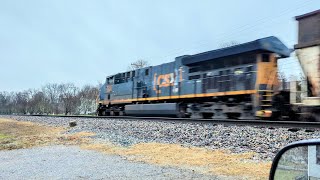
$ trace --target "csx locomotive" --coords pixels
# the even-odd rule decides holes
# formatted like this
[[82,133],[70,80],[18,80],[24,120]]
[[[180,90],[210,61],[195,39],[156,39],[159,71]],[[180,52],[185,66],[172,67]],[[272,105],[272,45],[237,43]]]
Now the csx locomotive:
[[131,115],[148,116],[159,115],[198,118],[229,118],[246,119],[255,117],[259,113],[268,116],[269,110],[272,106],[272,100],[275,90],[278,85],[277,68],[277,60],[280,58],[285,58],[290,56],[291,51],[277,37],[267,37],[254,41],[225,48],[215,50],[192,55],[187,55],[176,57],[174,61],[156,66],[152,66],[116,74],[107,77],[105,83],[100,89],[99,104],[97,111],[98,115]]

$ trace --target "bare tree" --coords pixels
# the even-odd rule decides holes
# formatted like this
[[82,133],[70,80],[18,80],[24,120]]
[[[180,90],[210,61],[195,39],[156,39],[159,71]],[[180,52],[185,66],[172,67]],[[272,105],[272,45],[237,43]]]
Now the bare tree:
[[283,72],[278,71],[278,78],[280,83],[280,87],[279,88],[283,90],[287,88],[288,88],[287,81],[288,83],[288,79]]
[[59,98],[63,104],[64,109],[64,113],[65,115],[70,114],[74,114],[76,111],[77,107],[80,103],[80,101],[78,97],[79,88],[75,86],[75,85],[71,83],[66,83],[68,84],[60,84],[59,87],[61,93]]
[[14,94],[14,104],[16,108],[16,113],[25,114],[29,113],[28,112],[28,104],[30,100],[30,96],[29,91],[24,91],[22,92],[18,92]]
[[42,92],[44,92],[45,96],[48,98],[50,107],[51,114],[59,114],[59,105],[61,105],[60,100],[60,98],[59,98],[62,92],[59,84],[53,83],[55,84],[46,84],[46,85],[42,87]]
[[133,70],[146,67],[149,66],[149,62],[145,60],[141,59],[138,60],[130,64],[130,67],[129,65],[128,70]]
[[11,110],[12,100],[12,96],[10,96],[10,93],[6,92],[0,92],[0,114],[9,114],[13,113],[11,112],[12,108]]
[[15,104],[15,93],[13,92],[4,92],[5,97],[6,101],[6,114],[12,114],[17,112]]
[[69,114],[86,114],[90,113],[95,112],[96,108],[96,100],[99,94],[99,86],[86,85],[81,88],[77,87],[71,83],[63,83],[61,84],[48,84],[44,86],[40,89],[31,89],[18,92],[0,92],[0,114],[14,114],[12,113],[25,114],[29,113],[32,114],[42,114],[46,113],[62,114],[60,113]]
[[80,90],[79,95],[80,101],[79,112],[82,114],[86,114],[90,113],[95,112],[96,108],[96,99],[99,93],[99,91],[98,87],[95,87],[90,85],[86,85]]
[[29,102],[29,106],[28,111],[29,109],[29,113],[34,114],[45,114],[49,113],[51,109],[50,108],[50,102],[48,98],[44,93],[44,92],[37,90],[32,90],[30,94],[31,94],[31,98]]

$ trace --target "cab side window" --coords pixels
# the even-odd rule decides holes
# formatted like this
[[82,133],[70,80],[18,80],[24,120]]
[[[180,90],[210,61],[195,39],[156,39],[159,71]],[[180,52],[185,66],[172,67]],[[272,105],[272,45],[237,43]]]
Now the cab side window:
[[262,54],[262,62],[270,62],[270,58],[269,54]]

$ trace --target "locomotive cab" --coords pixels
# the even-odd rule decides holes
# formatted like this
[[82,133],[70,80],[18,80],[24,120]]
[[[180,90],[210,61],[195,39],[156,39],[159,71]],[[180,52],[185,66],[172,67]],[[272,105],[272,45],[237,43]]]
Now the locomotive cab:
[[[273,103],[273,95],[276,93],[283,94],[278,92],[277,92],[279,88],[277,61],[280,57],[275,53],[274,53],[262,52],[264,53],[257,54],[257,70],[256,89],[257,91],[254,100],[255,105],[256,109],[256,116],[260,118],[269,118],[274,115],[275,111]],[[290,102],[286,102],[285,104],[289,103]]]

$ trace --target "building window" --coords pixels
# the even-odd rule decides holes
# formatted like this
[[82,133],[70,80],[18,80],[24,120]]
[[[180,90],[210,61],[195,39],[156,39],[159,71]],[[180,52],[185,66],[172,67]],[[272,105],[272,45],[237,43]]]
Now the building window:
[[148,76],[149,74],[149,69],[146,69],[145,71],[145,75]]

